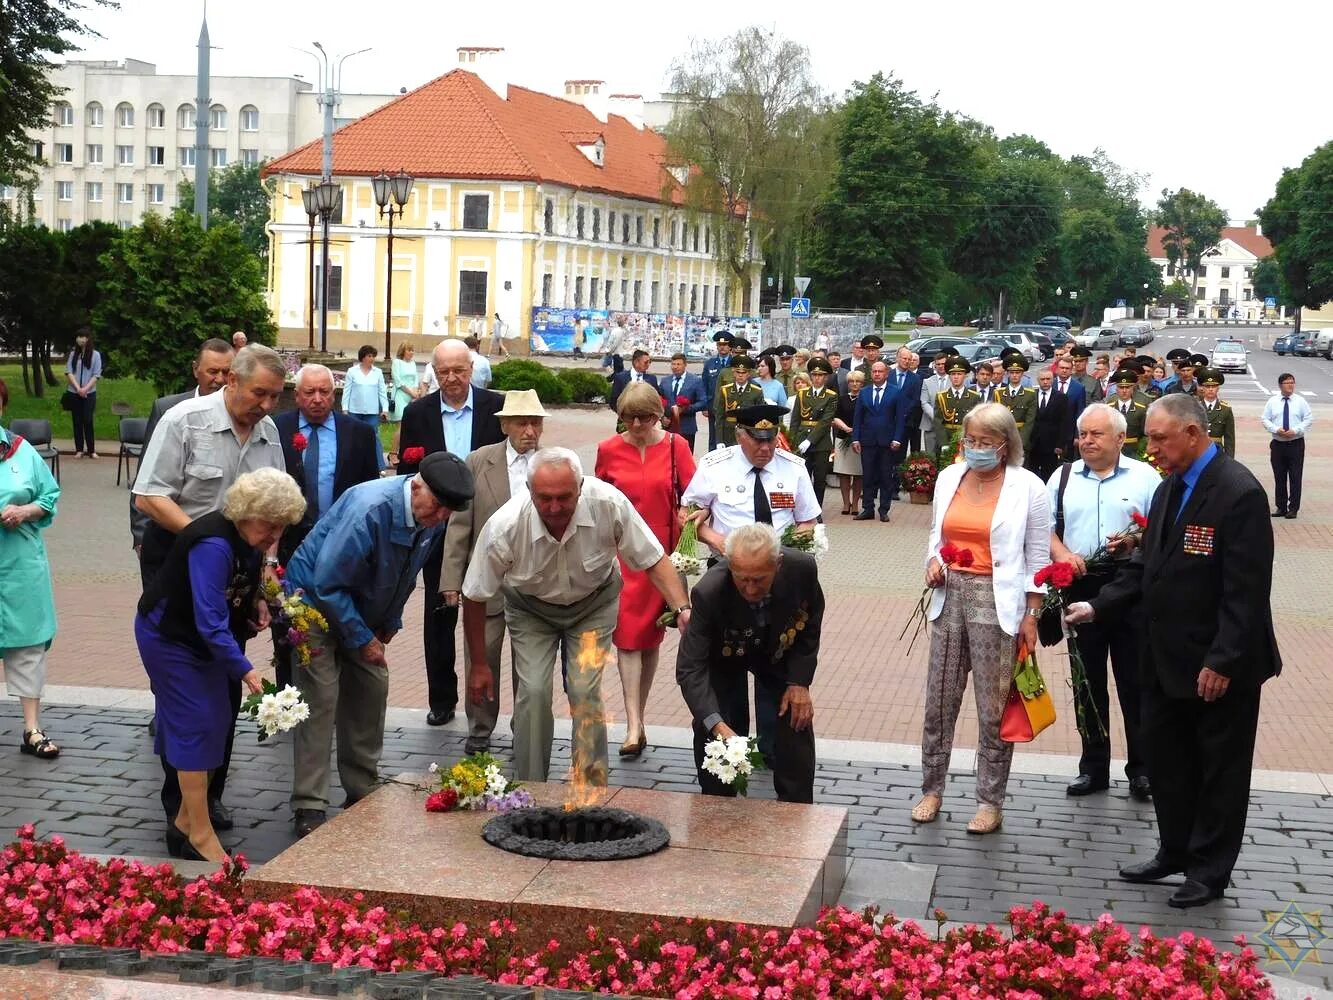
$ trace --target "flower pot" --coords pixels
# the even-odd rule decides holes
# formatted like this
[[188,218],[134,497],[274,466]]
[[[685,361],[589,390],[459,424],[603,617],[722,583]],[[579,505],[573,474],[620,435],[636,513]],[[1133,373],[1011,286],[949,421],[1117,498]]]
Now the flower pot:
[[912,504],[918,504],[925,505],[931,503],[932,497],[927,494],[913,492],[909,494],[909,502]]

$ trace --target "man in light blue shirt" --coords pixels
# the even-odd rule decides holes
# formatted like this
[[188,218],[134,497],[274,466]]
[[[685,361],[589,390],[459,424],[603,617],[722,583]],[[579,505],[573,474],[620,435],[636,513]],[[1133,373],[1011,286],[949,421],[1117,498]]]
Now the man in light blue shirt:
[[[1088,567],[1087,561],[1104,546],[1126,556],[1132,545],[1108,545],[1108,540],[1132,527],[1134,514],[1146,517],[1162,478],[1149,464],[1122,455],[1127,420],[1120,411],[1101,402],[1087,405],[1077,421],[1080,459],[1053,472],[1048,484],[1056,524],[1051,541],[1051,560],[1072,563],[1077,577],[1068,601],[1090,601],[1116,574],[1114,565]],[[1067,787],[1067,794],[1079,797],[1108,789],[1111,752],[1107,666],[1108,656],[1114,673],[1126,736],[1127,754],[1126,773],[1132,798],[1148,801],[1152,795],[1145,750],[1140,732],[1139,636],[1131,630],[1089,622],[1078,626],[1070,647],[1077,645],[1088,678],[1079,709],[1084,719],[1079,777]]]
[[1313,421],[1313,411],[1306,400],[1295,393],[1295,380],[1292,374],[1284,373],[1279,376],[1279,394],[1270,398],[1265,407],[1262,419],[1264,427],[1273,435],[1270,445],[1270,461],[1275,481],[1275,510],[1272,517],[1296,518],[1300,507],[1305,446],[1305,435]]
[[493,379],[491,362],[487,358],[479,354],[478,350],[480,345],[479,339],[474,336],[470,336],[463,340],[469,351],[473,366],[471,378],[471,386],[484,389],[489,388]]
[[370,792],[378,780],[388,688],[385,648],[402,626],[402,612],[416,578],[442,534],[449,514],[468,505],[473,494],[473,476],[460,459],[444,451],[423,458],[418,474],[363,483],[346,491],[317,523],[288,564],[285,583],[300,590],[327,621],[327,628],[311,626],[308,641],[313,652],[308,663],[294,663],[294,678],[310,708],[310,718],[295,731],[293,795],[297,836],[303,836],[324,822],[328,801],[329,761],[335,724],[339,735],[338,761],[340,780],[350,805]]

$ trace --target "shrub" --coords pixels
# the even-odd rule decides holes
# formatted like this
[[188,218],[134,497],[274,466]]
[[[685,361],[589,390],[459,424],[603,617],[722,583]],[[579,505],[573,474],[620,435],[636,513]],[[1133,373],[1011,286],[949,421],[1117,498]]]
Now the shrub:
[[534,389],[543,403],[569,403],[573,396],[569,386],[558,378],[555,373],[536,362],[522,359],[513,359],[494,365],[492,371],[492,388],[498,392],[519,389]]
[[600,373],[577,368],[564,368],[557,371],[557,378],[571,389],[573,402],[592,402],[597,399],[606,400],[610,393],[610,381]]

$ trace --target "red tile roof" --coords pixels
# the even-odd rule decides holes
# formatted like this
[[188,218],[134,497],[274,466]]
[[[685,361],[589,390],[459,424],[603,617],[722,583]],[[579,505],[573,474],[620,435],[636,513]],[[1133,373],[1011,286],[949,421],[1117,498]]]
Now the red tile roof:
[[[336,131],[333,140],[333,174],[343,176],[371,176],[382,171],[403,170],[419,178],[548,182],[586,190],[657,202],[666,196],[678,204],[684,192],[662,165],[668,158],[665,139],[650,129],[637,129],[621,116],[611,114],[604,124],[579,103],[511,85],[506,100],[499,97],[476,74],[457,68]],[[315,140],[265,165],[264,176],[281,173],[318,176],[321,169],[321,140]],[[597,167],[575,146],[591,136],[605,139],[604,166]]]
[[[1230,240],[1260,259],[1273,255],[1273,247],[1268,239],[1255,231],[1254,227],[1224,227],[1221,232],[1221,238]],[[1155,259],[1167,259],[1167,254],[1162,241],[1166,230],[1159,226],[1151,226],[1148,232],[1146,246],[1149,257]]]

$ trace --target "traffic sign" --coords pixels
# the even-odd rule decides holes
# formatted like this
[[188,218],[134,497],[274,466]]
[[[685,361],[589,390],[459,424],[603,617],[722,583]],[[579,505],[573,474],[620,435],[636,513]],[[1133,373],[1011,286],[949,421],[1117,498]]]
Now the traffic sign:
[[1276,298],[1271,296],[1265,298],[1265,305],[1268,309],[1276,306]]
[[790,316],[793,318],[809,318],[811,314],[810,309],[810,299],[801,297],[791,299],[790,306]]
[[795,276],[794,281],[797,297],[804,297],[811,280],[808,276]]

